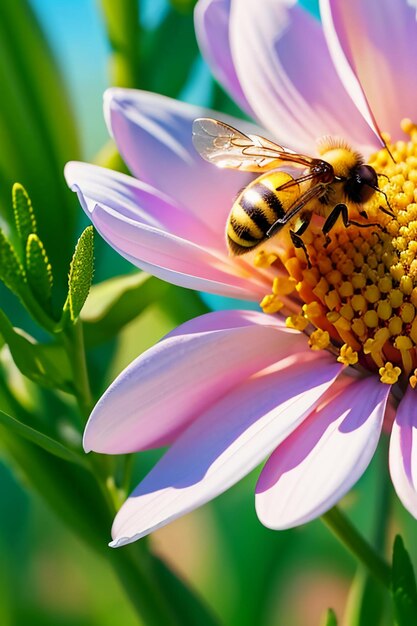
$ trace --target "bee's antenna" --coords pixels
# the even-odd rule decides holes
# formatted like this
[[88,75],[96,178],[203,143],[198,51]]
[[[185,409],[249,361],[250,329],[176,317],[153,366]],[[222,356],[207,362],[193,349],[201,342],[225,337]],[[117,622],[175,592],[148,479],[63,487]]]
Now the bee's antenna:
[[395,217],[395,215],[393,211],[387,196],[387,194],[378,187],[368,183],[366,183],[367,185],[375,191],[382,194],[384,197],[386,202],[389,209],[389,211],[383,208],[385,207],[380,207],[381,210],[388,215],[392,216],[390,217]]

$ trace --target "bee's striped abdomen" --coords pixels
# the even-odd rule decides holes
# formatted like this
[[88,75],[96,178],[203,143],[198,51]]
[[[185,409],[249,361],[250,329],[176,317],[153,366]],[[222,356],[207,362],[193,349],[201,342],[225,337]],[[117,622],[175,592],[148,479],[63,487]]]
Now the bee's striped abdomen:
[[285,215],[285,211],[276,191],[268,182],[267,176],[263,181],[258,179],[248,186],[238,197],[233,205],[227,227],[227,240],[229,248],[234,255],[242,254],[261,243],[266,237],[266,233],[274,223]]

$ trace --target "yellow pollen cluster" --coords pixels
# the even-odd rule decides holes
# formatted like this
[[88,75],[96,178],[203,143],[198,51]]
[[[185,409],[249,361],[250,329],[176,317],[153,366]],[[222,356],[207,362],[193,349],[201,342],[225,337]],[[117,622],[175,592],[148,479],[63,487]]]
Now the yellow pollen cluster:
[[[377,173],[380,192],[375,191],[367,203],[357,206],[348,204],[349,219],[375,224],[367,229],[352,225],[346,228],[340,218],[329,234],[331,240],[328,245],[321,231],[322,223],[313,220],[303,238],[312,267],[308,267],[306,256],[302,249],[287,249],[281,259],[288,273],[288,279],[275,279],[271,294],[262,300],[262,309],[268,313],[278,309],[279,297],[291,295],[292,299],[300,303],[300,311],[287,318],[286,325],[303,331],[310,324],[317,329],[310,335],[309,343],[313,350],[326,349],[330,342],[339,349],[339,361],[346,365],[360,364],[370,370],[379,371],[380,381],[389,384],[408,379],[413,387],[417,385],[417,126],[409,120],[403,120],[401,128],[409,137],[408,141],[398,141],[381,150],[370,159],[369,163]],[[267,254],[259,256],[258,266],[267,267]],[[365,210],[367,217],[359,216],[359,212]],[[393,214],[388,216],[380,207]]]
[[393,384],[397,382],[399,377],[401,373],[401,368],[397,366],[393,366],[392,362],[387,362],[384,366],[379,369],[379,371],[381,382],[388,384]]
[[282,309],[285,304],[281,301],[279,297],[273,294],[269,294],[264,297],[260,303],[260,305],[264,313],[268,313],[271,314],[276,313]]
[[307,318],[302,315],[296,314],[293,315],[286,318],[286,326],[289,328],[295,329],[300,331],[304,331],[307,327],[309,324],[309,320],[308,322]]
[[256,255],[254,259],[254,266],[261,268],[266,268],[271,266],[277,259],[277,255],[272,253],[268,253],[261,249]]
[[312,350],[321,350],[325,349],[329,346],[330,342],[330,336],[328,332],[320,329],[316,329],[310,336],[309,340],[309,344]]
[[337,361],[342,363],[345,365],[355,365],[358,361],[358,353],[346,344],[342,344],[344,345],[340,348],[340,352]]
[[412,388],[414,389],[417,385],[417,369],[415,369],[413,374],[414,375],[410,376],[409,382]]

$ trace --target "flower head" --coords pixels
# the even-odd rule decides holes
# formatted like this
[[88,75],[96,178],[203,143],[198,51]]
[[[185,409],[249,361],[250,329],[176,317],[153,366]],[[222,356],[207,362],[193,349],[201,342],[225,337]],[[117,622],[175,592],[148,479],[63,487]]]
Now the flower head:
[[[388,410],[397,409],[390,442],[390,469],[395,488],[404,505],[417,518],[416,438],[417,304],[417,126],[417,110],[414,75],[417,40],[416,10],[406,0],[320,1],[322,26],[293,1],[265,0],[261,4],[234,0],[200,0],[196,7],[196,29],[202,51],[216,75],[246,112],[252,115],[265,129],[151,94],[117,89],[106,92],[105,111],[110,130],[136,179],[85,164],[68,164],[66,178],[102,236],[124,256],[143,269],[179,285],[260,301],[263,313],[236,311],[212,313],[182,325],[131,364],[113,383],[96,406],[85,431],[85,448],[108,453],[125,453],[168,444],[168,451],[122,507],[114,523],[113,545],[126,544],[217,496],[268,457],[256,487],[256,510],[261,521],[271,528],[286,528],[308,521],[328,510],[358,479],[372,459]],[[341,137],[376,171],[377,183],[364,201],[348,202],[347,212],[327,229],[322,227],[330,212],[331,198],[317,198],[308,207],[314,216],[302,236],[302,247],[286,230],[245,256],[229,257],[223,235],[235,194],[253,180],[253,174],[220,169],[202,160],[192,146],[191,125],[197,117],[219,118],[249,134],[264,135],[293,150],[318,157],[322,137]]]

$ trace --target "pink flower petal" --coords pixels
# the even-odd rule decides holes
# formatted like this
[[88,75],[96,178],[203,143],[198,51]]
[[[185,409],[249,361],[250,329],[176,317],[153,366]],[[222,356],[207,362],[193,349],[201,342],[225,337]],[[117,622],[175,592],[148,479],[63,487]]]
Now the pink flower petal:
[[389,461],[391,477],[398,496],[406,509],[417,519],[417,391],[409,387],[398,408],[396,418],[392,430],[389,454]]
[[77,192],[83,208],[105,240],[122,255],[138,267],[172,283],[186,287],[238,298],[257,299],[266,292],[261,279],[249,280],[246,272],[231,261],[222,250],[225,246],[223,238],[219,233],[215,235],[194,216],[180,207],[169,197],[132,177],[95,166],[79,163],[68,163],[65,170],[66,179],[70,187]]
[[195,8],[194,17],[196,34],[200,49],[213,74],[239,105],[249,116],[254,117],[253,112],[243,92],[233,64],[229,39],[229,17],[231,0],[199,0]]
[[356,482],[365,470],[374,454],[380,435],[389,387],[380,383],[377,378],[371,377],[364,380],[349,379],[338,394],[332,387],[327,393],[322,406],[317,408],[275,451],[265,465],[256,487],[256,508],[259,519],[265,526],[275,529],[289,528],[314,519],[332,507]]
[[192,143],[192,123],[195,118],[207,116],[221,119],[234,126],[245,129],[249,132],[258,132],[257,127],[247,123],[213,111],[181,102],[160,95],[134,90],[111,88],[105,94],[104,105],[107,122],[120,152],[133,174],[138,178],[167,194],[183,207],[193,214],[218,236],[224,232],[226,220],[234,199],[240,189],[248,184],[254,175],[235,171],[219,169],[204,160],[196,151]]
[[257,466],[265,456],[301,422],[332,383],[341,369],[329,354],[315,354],[311,352],[294,356],[291,363],[285,362],[269,369],[247,381],[226,395],[199,417],[177,440],[124,504],[116,517],[112,531],[113,541],[112,546],[119,546],[135,540],[205,503],[230,487]]
[[239,79],[245,94],[257,116],[282,144],[300,152],[315,154],[317,138],[326,135],[340,136],[351,142],[353,146],[366,154],[379,147],[380,143],[346,93],[332,63],[320,24],[317,20],[301,8],[288,0],[262,0],[262,8],[255,2],[232,2],[230,25],[230,35],[232,54]]
[[279,360],[307,349],[306,337],[300,333],[286,328],[281,321],[257,312],[241,311],[225,311],[205,315],[182,325],[156,345],[143,354],[126,368],[105,393],[95,408],[86,427],[84,445],[87,451],[92,450],[107,453],[125,453],[162,445],[170,442],[200,413],[216,402],[219,398],[253,374]]
[[162,230],[182,238],[187,239],[201,246],[224,248],[221,236],[207,227],[197,215],[193,215],[169,196],[149,185],[130,176],[108,169],[97,166],[79,162],[69,162],[65,168],[65,177],[70,187],[76,186],[82,193],[80,200],[85,204],[84,208],[89,216],[93,213],[96,205],[109,206],[122,217]]
[[394,140],[401,135],[399,124],[402,118],[407,117],[417,120],[417,88],[415,82],[415,67],[417,56],[417,38],[416,5],[406,0],[349,0],[321,0],[320,6],[324,27],[333,59],[346,88],[358,107],[371,123],[374,118],[379,128],[390,133]]

